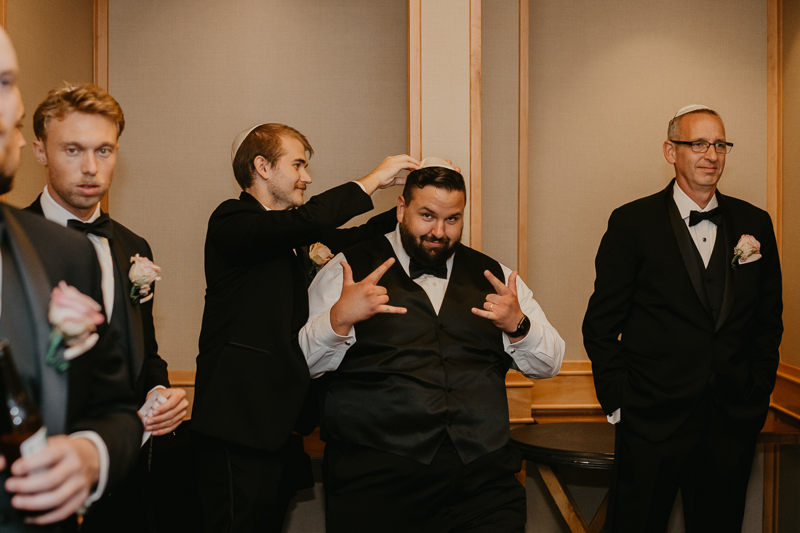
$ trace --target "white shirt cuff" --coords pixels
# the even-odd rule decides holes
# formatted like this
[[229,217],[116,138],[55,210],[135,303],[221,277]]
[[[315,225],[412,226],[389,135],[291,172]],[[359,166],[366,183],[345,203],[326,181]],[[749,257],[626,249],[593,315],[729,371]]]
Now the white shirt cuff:
[[621,419],[621,409],[620,407],[610,415],[607,415],[607,419],[609,423],[613,424],[617,424]]
[[100,498],[104,492],[108,482],[110,458],[106,444],[96,432],[92,431],[79,431],[69,435],[70,439],[84,438],[91,441],[97,448],[99,459],[99,474],[96,488],[89,496],[84,503],[82,510],[83,511]]
[[166,387],[162,385],[157,385],[148,391],[146,397],[150,395],[153,391],[160,389],[167,390],[167,387]]
[[346,336],[338,335],[332,328],[330,321],[330,309],[328,309],[304,327],[311,327],[310,337],[314,339],[313,346],[309,346],[306,357],[311,377],[316,378],[327,372],[337,370],[347,351],[356,341],[355,330],[353,326]]
[[[557,374],[561,366],[561,357],[563,357],[563,346],[559,351],[548,347],[545,335],[544,326],[531,319],[531,327],[527,335],[513,344],[505,331],[502,335],[504,350],[513,359],[514,367],[526,376],[537,379],[553,377]],[[551,356],[550,353],[555,353],[556,357]]]
[[363,191],[366,193],[366,189],[364,185],[360,182],[358,181],[354,181],[362,190]]

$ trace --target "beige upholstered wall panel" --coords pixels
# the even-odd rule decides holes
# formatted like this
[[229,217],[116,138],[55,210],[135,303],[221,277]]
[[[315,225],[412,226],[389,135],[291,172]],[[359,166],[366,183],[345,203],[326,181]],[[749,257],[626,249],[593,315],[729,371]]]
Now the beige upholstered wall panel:
[[45,180],[43,167],[35,160],[30,146],[34,139],[32,124],[32,114],[49,90],[65,82],[92,82],[93,68],[93,0],[71,0],[67,2],[55,2],[51,0],[7,0],[7,30],[17,49],[21,72],[19,84],[26,110],[23,133],[28,144],[22,151],[21,165],[16,177],[13,191],[9,194],[8,203],[17,206],[28,206],[44,188]]
[[784,309],[785,331],[781,350],[783,362],[800,367],[800,111],[800,2],[783,1],[783,28],[784,32],[783,49],[784,68],[783,73],[783,219],[782,224],[783,246],[782,261],[784,288]]
[[482,148],[483,152],[482,177],[482,250],[512,269],[517,267],[517,206],[518,114],[519,0],[496,0],[482,4]]
[[[421,49],[422,92],[421,103],[422,127],[422,157],[435,156],[451,159],[462,170],[469,192],[470,162],[470,75],[469,34],[470,23],[469,0],[423,0],[421,6],[422,25],[421,30]],[[467,210],[462,241],[469,244],[469,211]]]
[[[407,7],[404,0],[330,2],[326,0],[281,1],[199,2],[192,0],[112,0],[110,7],[110,92],[121,102],[127,118],[109,207],[116,217],[147,238],[163,271],[156,298],[156,326],[162,353],[174,369],[194,369],[204,299],[203,246],[208,216],[221,201],[239,194],[230,166],[230,143],[239,131],[260,122],[282,122],[296,127],[308,137],[316,152],[308,169],[315,181],[307,192],[309,196],[343,182],[364,176],[387,156],[407,151]],[[400,189],[378,192],[377,203],[383,208],[394,206]]]
[[567,359],[584,359],[580,327],[594,280],[593,259],[611,211],[624,203],[665,188],[674,171],[664,160],[661,147],[669,120],[680,107],[692,103],[703,103],[719,110],[726,123],[728,140],[735,143],[720,185],[722,191],[766,208],[766,6],[763,0],[706,0],[700,4],[690,0],[663,2],[632,0],[597,2],[589,0],[535,0],[530,8],[530,208],[529,281],[538,300],[567,343]]

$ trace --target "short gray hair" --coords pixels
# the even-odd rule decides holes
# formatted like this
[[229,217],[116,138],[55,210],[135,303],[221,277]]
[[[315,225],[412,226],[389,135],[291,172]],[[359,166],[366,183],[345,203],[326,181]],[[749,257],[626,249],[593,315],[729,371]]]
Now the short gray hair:
[[724,128],[724,123],[718,113],[712,109],[698,109],[672,118],[669,123],[667,137],[668,140],[678,140],[679,128],[680,122],[683,117],[688,115],[702,113],[708,114],[718,117]]

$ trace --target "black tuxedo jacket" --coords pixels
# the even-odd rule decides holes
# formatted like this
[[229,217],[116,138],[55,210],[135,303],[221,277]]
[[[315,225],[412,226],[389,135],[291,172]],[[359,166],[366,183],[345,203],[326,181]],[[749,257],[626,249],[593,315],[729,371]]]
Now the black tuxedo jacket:
[[[768,214],[748,203],[716,192],[723,219],[715,238],[723,239],[726,261],[724,292],[719,318],[714,321],[704,290],[696,248],[673,200],[673,182],[661,192],[622,206],[613,212],[596,256],[596,281],[583,324],[584,344],[592,364],[597,396],[607,415],[621,407],[622,419],[636,432],[652,441],[661,441],[673,433],[689,415],[708,385],[732,423],[745,430],[758,432],[763,425],[776,377],[782,331],[781,271],[772,223]],[[761,244],[762,259],[732,268],[733,250],[742,234],[753,235]]]
[[294,252],[296,248],[322,241],[335,253],[356,242],[392,230],[396,223],[395,209],[374,217],[364,226],[342,230],[334,229],[351,218],[372,208],[371,198],[355,183],[347,183],[312,197],[304,206],[286,211],[266,211],[252,195],[243,192],[238,200],[224,201],[210,217],[205,247],[206,298],[197,361],[196,385],[192,419],[193,429],[205,435],[263,450],[276,450],[282,446],[294,428],[309,385],[309,371],[297,340],[298,332],[308,319],[307,275]]
[[[131,258],[136,254],[154,261],[152,251],[146,240],[118,222],[111,219],[113,236],[109,243],[116,273],[115,278],[115,313],[122,310],[122,316],[112,316],[112,322],[128,329],[123,338],[126,342],[122,352],[128,363],[129,376],[139,404],[143,403],[148,392],[157,385],[169,387],[167,364],[159,355],[153,320],[153,298],[142,304],[133,302],[130,297],[132,285],[128,275],[131,265]],[[26,210],[44,216],[40,195]],[[155,284],[151,284],[151,291],[155,290]]]
[[[81,430],[96,431],[106,444],[110,455],[109,489],[118,484],[128,472],[138,454],[142,431],[123,361],[116,349],[116,339],[105,323],[99,327],[100,339],[94,348],[72,360],[67,371],[61,374],[44,362],[49,342],[51,326],[48,320],[48,309],[51,289],[62,280],[102,303],[99,265],[92,245],[82,236],[35,215],[2,205],[1,209],[8,236],[8,245],[19,272],[25,296],[23,302],[4,302],[2,313],[29,313],[29,335],[9,339],[20,370],[35,400],[39,403],[49,434],[72,433]],[[27,531],[14,511],[9,508],[8,496],[0,487],[0,519],[7,520],[0,528],[4,531]]]

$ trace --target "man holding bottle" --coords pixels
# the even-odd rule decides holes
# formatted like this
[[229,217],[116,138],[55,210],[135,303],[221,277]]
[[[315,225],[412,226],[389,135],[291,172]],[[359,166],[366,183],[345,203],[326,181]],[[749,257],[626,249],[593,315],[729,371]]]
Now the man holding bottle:
[[[34,525],[54,524],[47,530],[57,532],[67,529],[63,521],[101,496],[107,488],[119,482],[135,458],[142,429],[137,417],[121,359],[114,351],[113,339],[99,312],[101,308],[100,268],[91,245],[85,238],[38,217],[0,204],[0,338],[7,339],[15,354],[20,377],[32,399],[40,406],[42,419],[50,435],[42,449],[9,464],[0,456],[0,530],[11,533],[42,530]],[[0,122],[3,132],[0,148],[4,160],[0,166],[0,193],[8,192],[19,162],[19,152],[25,142],[18,128],[24,112],[17,83],[18,69],[16,54],[6,32],[0,28]],[[66,327],[77,317],[82,325],[76,329]]]

